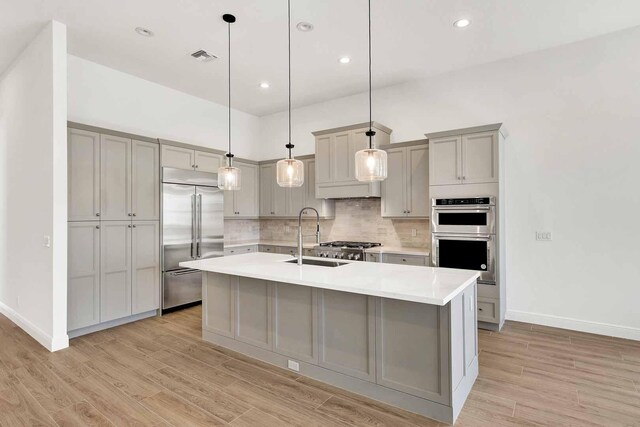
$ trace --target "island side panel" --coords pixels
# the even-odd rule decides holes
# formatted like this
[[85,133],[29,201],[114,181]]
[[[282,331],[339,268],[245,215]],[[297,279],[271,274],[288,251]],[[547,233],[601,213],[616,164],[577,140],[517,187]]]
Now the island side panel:
[[202,291],[203,301],[203,330],[209,331],[217,334],[232,338],[235,336],[235,320],[236,292],[238,277],[209,272],[203,272],[203,287]]
[[319,343],[319,364],[326,368],[368,381],[375,382],[375,298],[370,296],[336,291],[319,289],[318,293]]
[[455,297],[449,304],[451,319],[451,351],[452,402],[454,421],[459,414],[478,375],[478,346],[477,323],[477,285],[475,284],[466,288],[464,292]]
[[271,283],[265,280],[243,277],[239,277],[237,281],[235,310],[236,316],[235,338],[252,345],[266,349],[272,349],[272,296]]
[[275,282],[271,284],[273,291],[273,300],[272,304],[273,314],[273,349],[278,353],[295,359],[313,363],[317,363],[318,355],[317,330],[317,289],[309,287]]
[[446,405],[451,403],[449,366],[450,351],[449,344],[450,332],[449,303],[445,307],[384,298],[378,298],[376,317],[376,359],[377,383],[390,388]]

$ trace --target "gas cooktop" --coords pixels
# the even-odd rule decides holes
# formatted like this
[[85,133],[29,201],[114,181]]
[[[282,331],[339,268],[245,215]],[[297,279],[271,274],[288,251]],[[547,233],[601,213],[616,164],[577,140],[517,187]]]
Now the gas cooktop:
[[321,247],[342,248],[365,249],[381,246],[381,243],[369,242],[363,242],[341,241],[334,241],[332,242],[325,242],[320,244]]

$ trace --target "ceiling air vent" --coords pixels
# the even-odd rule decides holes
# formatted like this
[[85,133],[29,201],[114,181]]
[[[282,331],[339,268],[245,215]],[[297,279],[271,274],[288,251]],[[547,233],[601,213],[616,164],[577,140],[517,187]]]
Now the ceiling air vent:
[[201,62],[208,62],[218,58],[214,55],[209,53],[204,50],[199,50],[191,54],[192,57]]

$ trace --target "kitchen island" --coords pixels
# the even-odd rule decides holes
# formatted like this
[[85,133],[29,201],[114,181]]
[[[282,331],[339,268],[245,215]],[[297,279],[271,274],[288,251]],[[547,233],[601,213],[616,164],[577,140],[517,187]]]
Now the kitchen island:
[[[251,253],[230,257],[182,262],[180,266],[203,270],[203,339],[210,342],[353,392],[444,422],[454,423],[478,374],[478,357],[476,303],[476,281],[480,274],[472,271],[363,262],[335,262],[339,266],[297,265],[289,254]],[[332,263],[322,258],[305,258],[313,262]]]

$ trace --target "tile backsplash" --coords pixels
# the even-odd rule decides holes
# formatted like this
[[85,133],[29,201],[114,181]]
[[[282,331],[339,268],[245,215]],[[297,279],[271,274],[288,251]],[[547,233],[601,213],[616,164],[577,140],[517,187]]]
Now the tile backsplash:
[[[370,199],[348,199],[336,200],[336,212],[335,219],[329,220],[321,220],[321,237],[323,241],[334,240],[368,241],[379,242],[386,246],[398,246],[420,248],[430,248],[430,221],[426,219],[389,219],[381,217],[381,200],[376,198]],[[259,237],[263,240],[270,240],[295,241],[297,237],[297,219],[265,219],[258,221],[245,221],[237,220],[237,222],[259,222]],[[303,220],[303,234],[315,234],[315,222],[310,216]],[[243,225],[234,225],[233,229],[238,228],[240,233],[251,234],[247,229],[249,224]],[[247,240],[233,236],[233,240]],[[416,236],[412,235],[412,230],[416,230]],[[229,240],[231,234],[225,234]],[[311,236],[304,240],[312,240]]]
[[224,235],[226,241],[235,241],[258,240],[260,239],[260,220],[247,220],[233,219],[233,220],[224,220]]

